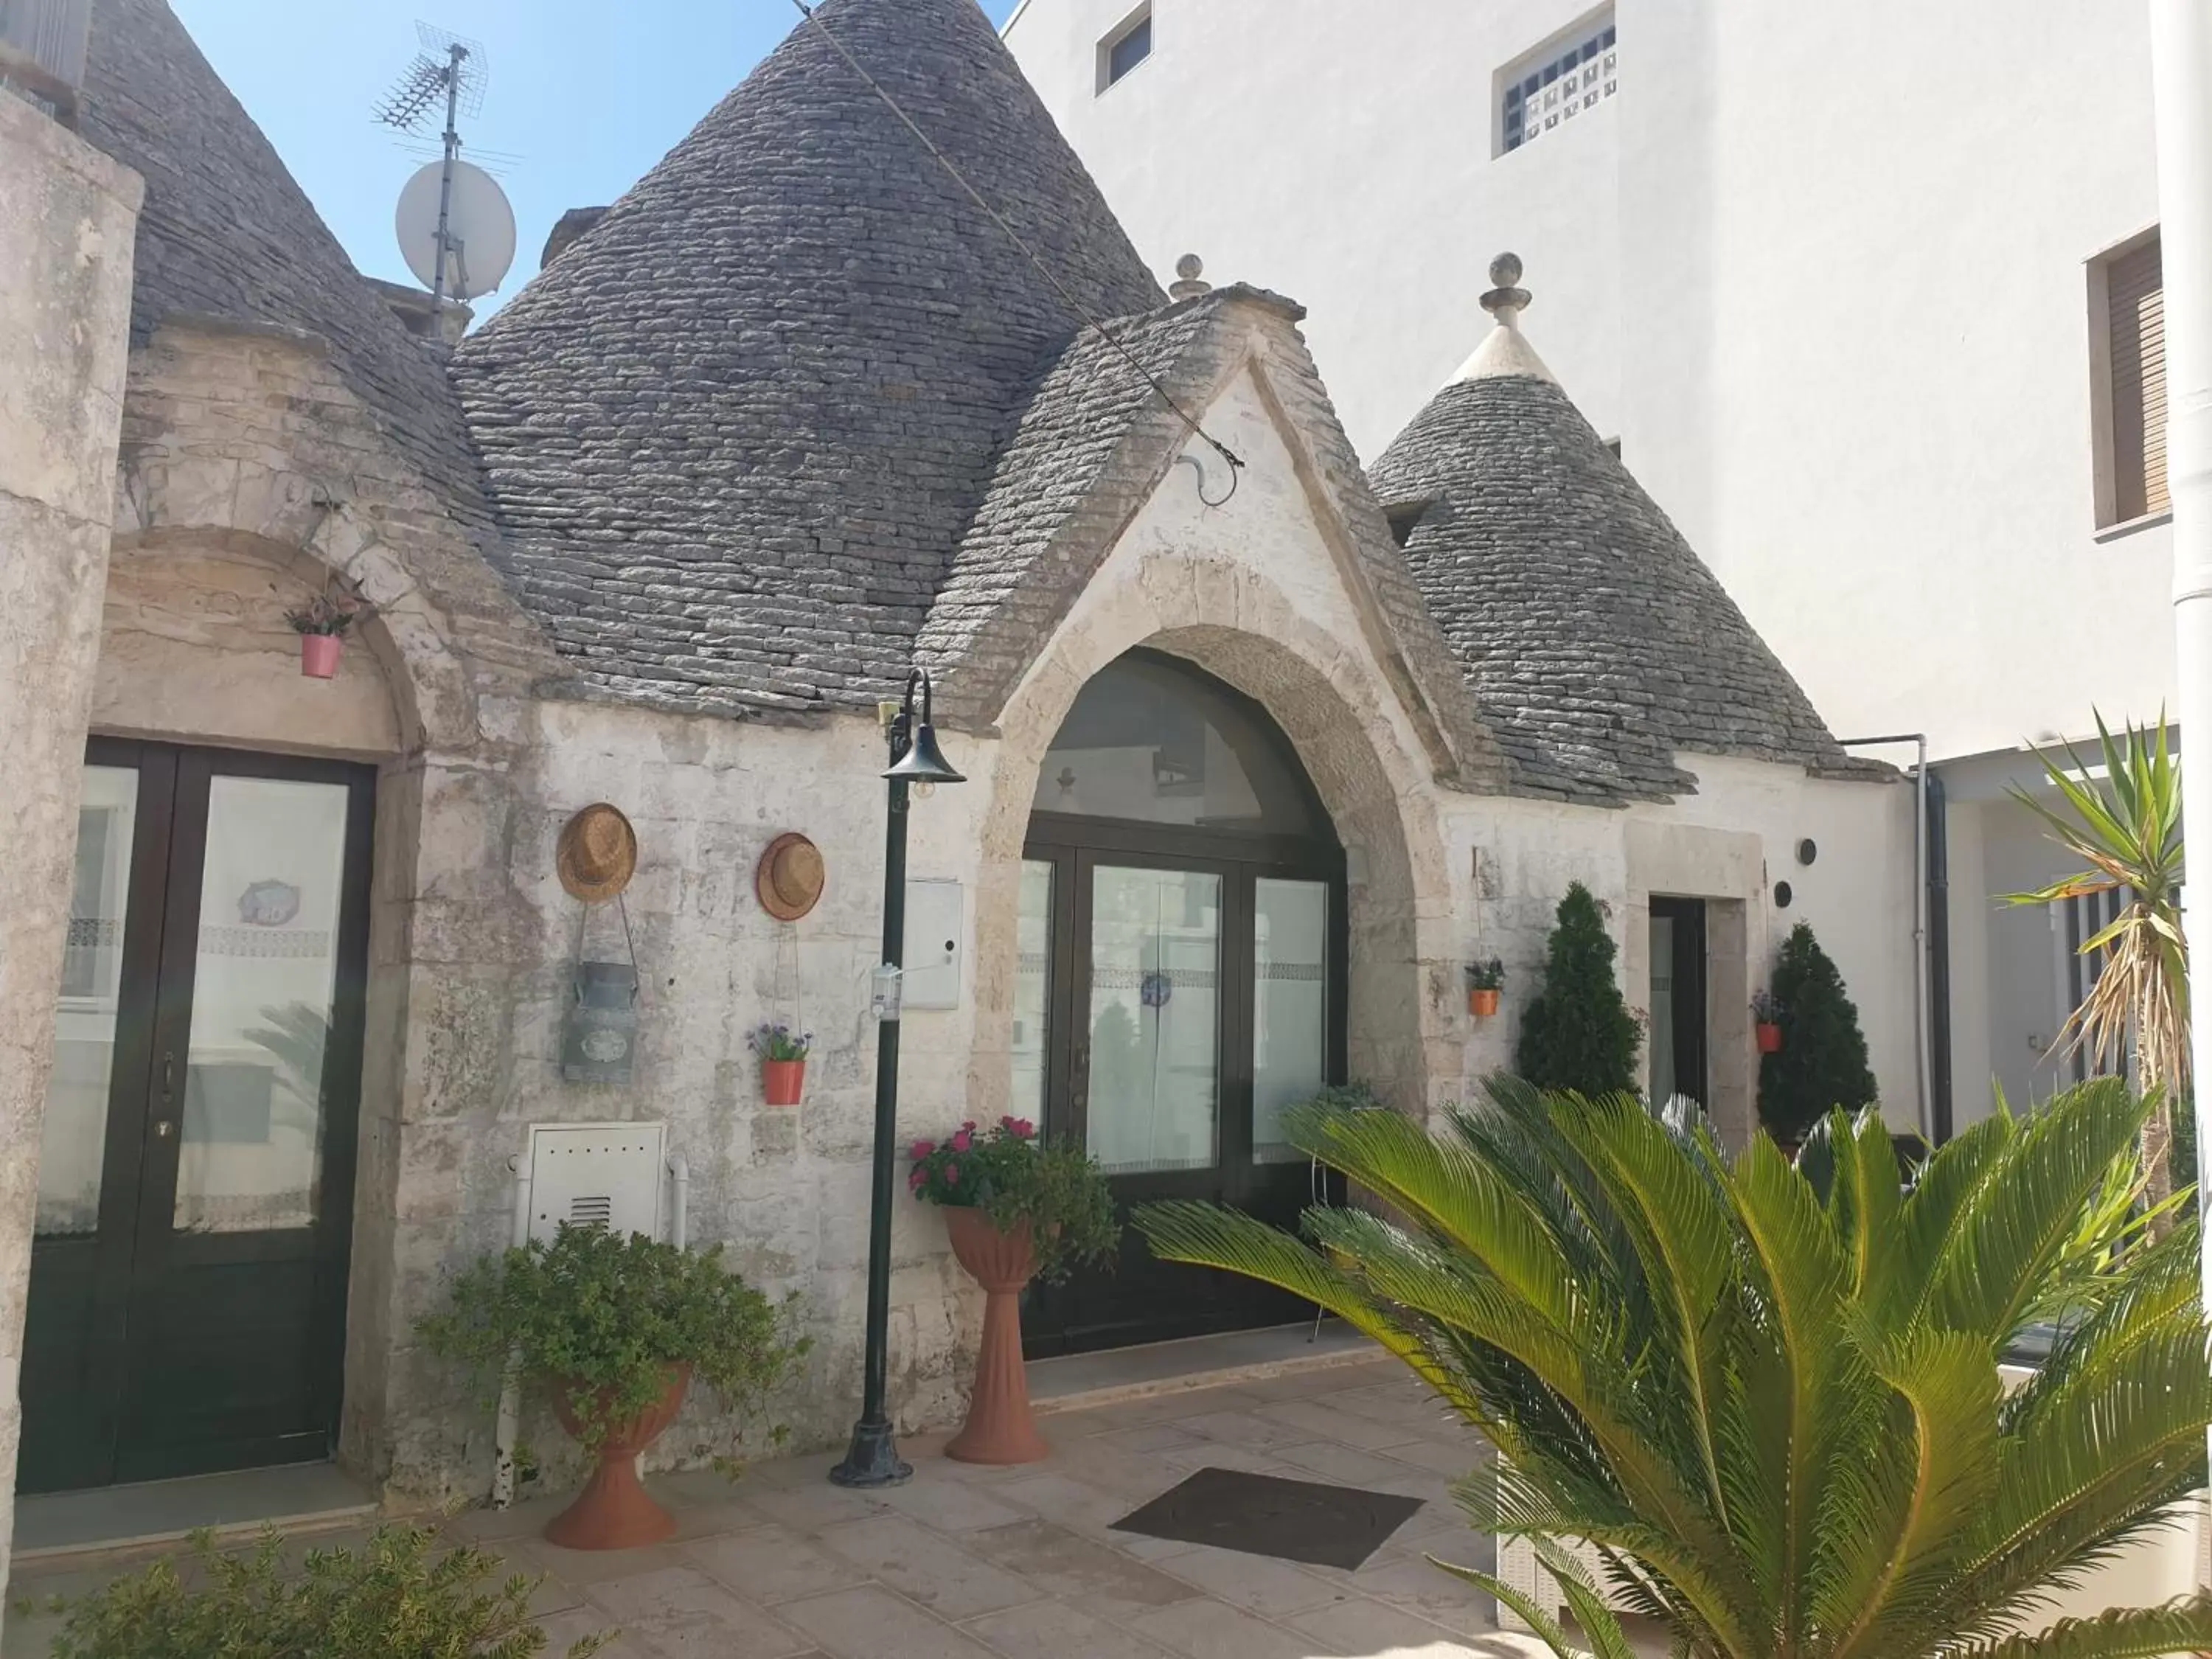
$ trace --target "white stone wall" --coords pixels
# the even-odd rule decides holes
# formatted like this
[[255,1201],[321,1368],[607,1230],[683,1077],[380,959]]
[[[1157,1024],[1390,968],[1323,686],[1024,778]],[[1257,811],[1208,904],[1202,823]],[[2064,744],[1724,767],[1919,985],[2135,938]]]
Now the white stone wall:
[[[52,1057],[56,999],[70,907],[86,723],[98,640],[99,600],[109,550],[108,514],[125,380],[135,225],[142,181],[18,98],[0,94],[0,775],[8,779],[0,822],[15,866],[7,902],[0,907],[0,1144],[9,1150],[0,1182],[0,1494],[12,1492],[21,1427],[17,1384],[36,1191],[36,1156]],[[0,1495],[0,1573],[4,1571],[12,1532],[12,1505]]]

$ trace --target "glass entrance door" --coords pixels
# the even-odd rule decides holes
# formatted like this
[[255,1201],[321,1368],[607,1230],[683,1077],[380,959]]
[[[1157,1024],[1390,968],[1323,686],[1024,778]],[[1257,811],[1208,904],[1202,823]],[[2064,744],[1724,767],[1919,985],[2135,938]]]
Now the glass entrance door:
[[[1340,891],[1330,874],[1185,854],[1033,846],[1024,869],[1024,953],[1018,1024],[1017,1080],[1018,1111],[1036,1110],[1049,1139],[1079,1140],[1104,1170],[1124,1209],[1167,1197],[1225,1202],[1289,1225],[1314,1192],[1310,1164],[1282,1139],[1281,1115],[1338,1075],[1341,1062]],[[1075,1351],[1286,1322],[1310,1315],[1310,1308],[1247,1279],[1156,1261],[1133,1230],[1112,1272],[1085,1273],[1033,1293],[1024,1328],[1032,1354]]]
[[22,1381],[25,1425],[18,1486],[34,1492],[326,1456],[336,1429],[361,1045],[373,772],[344,764],[95,739],[82,796],[74,893],[43,1141]]

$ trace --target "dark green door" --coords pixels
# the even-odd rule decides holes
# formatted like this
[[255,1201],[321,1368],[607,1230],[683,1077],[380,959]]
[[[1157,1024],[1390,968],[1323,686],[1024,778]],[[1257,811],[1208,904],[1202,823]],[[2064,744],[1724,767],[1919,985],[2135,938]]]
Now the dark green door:
[[40,1179],[21,1386],[24,1420],[18,1488],[45,1492],[328,1456],[337,1422],[367,948],[373,770],[340,763],[97,738],[89,747]]

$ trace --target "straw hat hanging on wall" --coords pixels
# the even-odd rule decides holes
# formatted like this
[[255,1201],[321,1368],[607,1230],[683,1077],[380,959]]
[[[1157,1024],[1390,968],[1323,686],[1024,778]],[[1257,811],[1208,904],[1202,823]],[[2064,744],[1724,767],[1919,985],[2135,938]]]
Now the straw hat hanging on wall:
[[635,831],[624,814],[611,804],[601,802],[587,805],[573,815],[559,835],[556,854],[556,873],[568,893],[588,904],[602,903],[618,896],[631,881],[637,864],[638,850]]
[[789,831],[775,838],[763,852],[756,871],[756,891],[764,910],[779,921],[793,921],[807,915],[817,904],[826,884],[825,865],[818,848],[804,835]]

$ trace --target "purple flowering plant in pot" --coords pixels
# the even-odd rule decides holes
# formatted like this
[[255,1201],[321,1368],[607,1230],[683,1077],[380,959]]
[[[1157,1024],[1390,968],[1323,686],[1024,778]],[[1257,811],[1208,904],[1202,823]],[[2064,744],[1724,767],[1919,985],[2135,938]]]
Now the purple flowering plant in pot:
[[944,1207],[955,1256],[987,1293],[984,1324],[967,1421],[945,1450],[957,1460],[994,1464],[1030,1462],[1043,1458],[1049,1450],[1036,1427],[1030,1407],[1019,1327],[1019,1294],[1033,1279],[1058,1279],[1084,1263],[1112,1265],[1121,1235],[1111,1189],[1095,1160],[1079,1148],[1044,1146],[1032,1121],[1007,1115],[986,1132],[971,1120],[943,1140],[917,1140],[910,1150],[909,1189],[916,1198]]
[[805,1061],[814,1041],[811,1032],[793,1033],[787,1023],[763,1023],[749,1035],[748,1045],[761,1061],[764,1103],[772,1106],[795,1106],[799,1103],[804,1087]]

